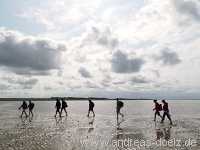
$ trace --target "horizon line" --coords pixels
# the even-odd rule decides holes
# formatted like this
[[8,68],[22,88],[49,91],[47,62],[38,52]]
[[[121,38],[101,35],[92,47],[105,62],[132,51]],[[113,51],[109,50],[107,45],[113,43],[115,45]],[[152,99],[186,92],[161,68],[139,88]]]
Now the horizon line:
[[159,98],[127,98],[121,97],[113,98],[97,97],[52,97],[48,98],[40,97],[11,97],[10,98],[6,97],[2,97],[1,96],[0,101],[22,101],[26,100],[26,101],[30,100],[35,101],[54,101],[58,99],[64,99],[68,101],[85,101],[89,99],[91,99],[95,101],[106,100],[118,100],[116,99],[123,100],[134,100],[132,101],[141,100],[164,100],[162,99],[171,100],[200,100],[200,98],[192,98],[188,99],[184,98],[172,98],[166,99],[168,98],[161,98],[163,99]]

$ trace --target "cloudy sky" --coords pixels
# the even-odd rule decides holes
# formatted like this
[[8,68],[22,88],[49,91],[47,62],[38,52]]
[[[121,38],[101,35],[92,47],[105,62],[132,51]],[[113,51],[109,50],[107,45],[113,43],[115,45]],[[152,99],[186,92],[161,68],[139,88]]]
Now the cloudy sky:
[[200,98],[200,37],[200,0],[87,0],[0,0],[0,97],[40,97],[63,96],[87,96],[110,97],[153,98]]

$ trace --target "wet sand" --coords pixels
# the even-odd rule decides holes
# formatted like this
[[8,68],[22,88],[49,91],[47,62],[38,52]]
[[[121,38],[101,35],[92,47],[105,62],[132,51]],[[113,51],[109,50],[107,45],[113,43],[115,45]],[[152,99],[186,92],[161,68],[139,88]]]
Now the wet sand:
[[174,125],[170,126],[167,119],[164,124],[159,124],[159,118],[156,124],[153,120],[152,102],[146,101],[124,101],[125,107],[121,110],[125,115],[124,119],[120,118],[118,126],[116,121],[115,106],[115,102],[111,101],[108,102],[102,101],[95,103],[95,107],[96,117],[86,117],[88,104],[87,102],[68,102],[69,108],[69,113],[67,117],[63,116],[62,118],[54,118],[55,109],[54,108],[55,102],[35,102],[34,118],[20,118],[20,113],[17,109],[21,102],[0,102],[0,150],[71,150],[109,150],[113,149],[144,150],[200,150],[200,102],[192,101],[177,101],[169,102],[171,107],[172,116]]

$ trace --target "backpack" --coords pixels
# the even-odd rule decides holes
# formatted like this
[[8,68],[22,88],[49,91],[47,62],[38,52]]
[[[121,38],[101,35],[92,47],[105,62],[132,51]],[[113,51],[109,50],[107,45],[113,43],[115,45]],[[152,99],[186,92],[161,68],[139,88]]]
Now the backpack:
[[94,107],[95,106],[94,102],[91,102],[91,107]]
[[63,102],[63,107],[68,107],[67,103],[65,102]]
[[118,101],[118,105],[119,107],[123,107],[124,105],[125,104],[121,101]]
[[27,109],[28,107],[26,103],[23,103],[22,106],[23,109]]
[[29,107],[31,109],[35,108],[34,107],[34,103],[31,103]]
[[158,111],[162,111],[162,104],[158,104]]

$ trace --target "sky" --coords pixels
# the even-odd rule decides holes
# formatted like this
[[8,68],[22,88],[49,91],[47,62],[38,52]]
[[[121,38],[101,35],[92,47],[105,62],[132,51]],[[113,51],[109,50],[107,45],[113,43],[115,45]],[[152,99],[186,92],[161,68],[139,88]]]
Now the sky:
[[195,99],[200,97],[200,52],[199,48],[200,38],[200,0],[166,0],[164,1],[156,0],[49,0],[0,0],[0,97],[41,97],[64,96],[91,97],[89,96],[103,97],[152,98],[162,98]]

